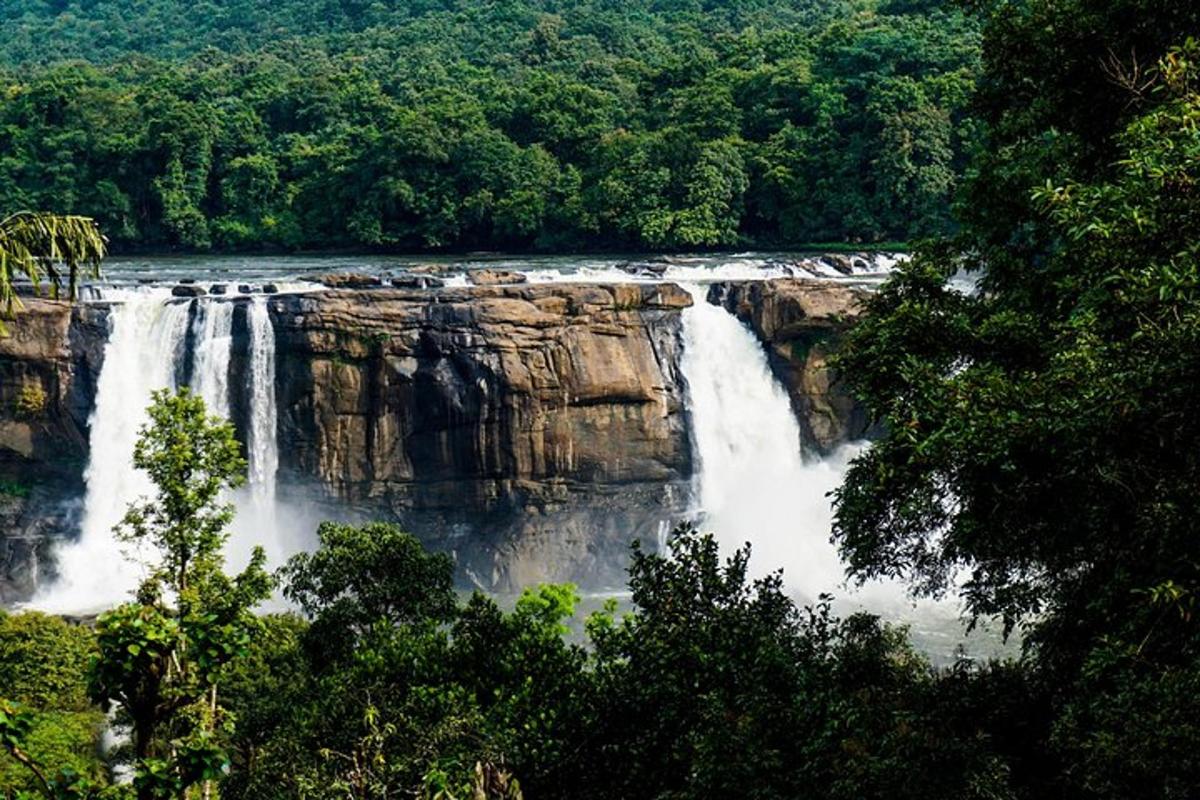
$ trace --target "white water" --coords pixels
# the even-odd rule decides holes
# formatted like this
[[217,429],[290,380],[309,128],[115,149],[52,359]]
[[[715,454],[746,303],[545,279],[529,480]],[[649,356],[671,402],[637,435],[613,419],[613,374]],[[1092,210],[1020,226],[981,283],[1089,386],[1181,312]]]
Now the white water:
[[[876,582],[855,590],[846,588],[844,567],[830,539],[833,515],[830,494],[840,483],[847,467],[861,445],[851,445],[824,459],[804,459],[800,429],[786,391],[771,372],[764,349],[753,333],[725,309],[705,302],[705,286],[685,286],[696,301],[683,315],[684,347],[681,368],[687,382],[694,449],[697,460],[695,502],[703,530],[713,531],[726,554],[747,543],[752,546],[750,571],[760,577],[782,568],[786,589],[808,603],[824,592],[850,599],[850,604],[893,616],[912,617],[914,607],[899,584]],[[920,603],[920,612],[952,620],[958,616],[956,603]]]
[[237,508],[225,552],[231,569],[241,569],[249,560],[255,547],[262,546],[270,567],[280,566],[291,555],[312,547],[315,525],[299,509],[286,506],[278,501],[276,494],[276,480],[279,458],[277,430],[276,369],[275,338],[268,311],[267,298],[259,296],[252,299],[247,311],[249,332],[249,384],[245,389],[251,395],[247,437],[248,479],[246,487],[236,493],[233,498]]
[[248,436],[249,482],[255,501],[267,508],[273,506],[275,499],[275,483],[278,464],[277,425],[277,410],[275,392],[275,340],[265,297],[254,297],[248,309],[248,320],[250,335],[251,413]]
[[[176,389],[175,366],[188,356],[185,350],[190,302],[172,302],[168,294],[158,290],[108,290],[103,299],[117,301],[110,314],[110,334],[97,387],[96,404],[90,420],[90,461],[85,473],[86,488],[80,540],[57,551],[60,580],[41,589],[30,605],[49,611],[83,614],[127,601],[145,571],[125,556],[129,547],[118,542],[113,530],[131,503],[154,495],[155,488],[145,473],[132,467],[131,456],[155,389]],[[274,336],[264,297],[255,297],[248,307],[249,340],[249,380],[248,485],[231,496],[238,509],[226,550],[232,568],[241,569],[257,544],[265,545],[271,563],[277,564],[308,542],[288,543],[277,531],[276,475],[278,463]],[[234,302],[201,300],[194,317],[191,388],[205,400],[211,414],[228,418],[232,393],[244,388],[230,386]]]
[[85,472],[86,488],[80,540],[57,551],[59,580],[39,593],[32,605],[51,611],[84,612],[108,607],[127,599],[141,576],[141,569],[125,557],[111,530],[124,516],[130,502],[153,494],[154,488],[145,472],[132,468],[131,457],[140,428],[149,420],[146,413],[153,390],[173,388],[175,364],[180,357],[187,327],[188,303],[167,303],[165,293],[132,292],[113,298],[125,301],[114,308],[110,320],[111,331],[97,388],[96,405],[90,420],[90,462]]
[[207,301],[199,303],[194,324],[194,347],[191,389],[204,400],[210,414],[228,420],[230,413],[229,369],[232,356],[232,328],[234,304],[230,302]]

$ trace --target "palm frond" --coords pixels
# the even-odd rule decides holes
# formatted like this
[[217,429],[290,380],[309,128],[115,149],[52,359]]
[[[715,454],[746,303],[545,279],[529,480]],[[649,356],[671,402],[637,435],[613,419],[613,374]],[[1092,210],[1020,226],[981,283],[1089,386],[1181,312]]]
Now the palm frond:
[[48,281],[52,297],[57,299],[62,293],[65,278],[69,298],[74,299],[82,272],[91,277],[99,277],[101,263],[106,253],[107,241],[94,220],[88,217],[21,211],[0,221],[0,305],[7,317],[20,305],[12,282],[21,275],[27,277],[39,292],[44,281]]

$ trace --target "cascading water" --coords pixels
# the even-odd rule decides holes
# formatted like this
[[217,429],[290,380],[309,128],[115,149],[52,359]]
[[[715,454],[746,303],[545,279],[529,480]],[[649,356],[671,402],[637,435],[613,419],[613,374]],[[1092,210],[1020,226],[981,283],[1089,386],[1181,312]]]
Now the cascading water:
[[[751,572],[760,576],[782,568],[786,588],[807,602],[826,592],[851,599],[849,603],[893,616],[912,616],[912,605],[899,584],[873,583],[849,593],[845,586],[844,567],[830,538],[833,517],[830,493],[840,484],[849,462],[858,451],[858,446],[847,446],[825,459],[803,458],[801,432],[786,392],[772,373],[764,349],[753,333],[724,308],[707,303],[705,286],[685,286],[696,302],[683,315],[683,355],[680,368],[686,380],[697,470],[694,492],[696,510],[704,529],[712,531],[727,553],[749,542],[752,546]],[[958,614],[953,604],[920,603],[922,615],[936,610],[938,617],[955,622]]]
[[256,502],[265,507],[272,507],[275,500],[275,482],[278,465],[277,427],[277,412],[275,392],[275,340],[265,297],[252,298],[248,311],[248,323],[250,335],[251,412],[248,436],[249,468],[249,483]]
[[286,514],[276,497],[276,476],[278,465],[275,338],[265,297],[254,297],[247,308],[247,321],[249,332],[249,387],[250,398],[247,437],[248,478],[246,487],[235,494],[237,513],[232,524],[226,552],[231,567],[239,569],[248,562],[255,547],[263,546],[270,564],[277,565],[306,546],[311,522],[293,514]]
[[786,393],[771,372],[763,348],[753,333],[723,308],[707,303],[704,286],[685,286],[696,301],[683,317],[684,345],[681,368],[687,382],[694,449],[697,461],[695,499],[705,528],[713,531],[729,551],[749,541],[753,547],[751,568],[759,575],[782,567],[788,586],[808,596],[835,589],[841,582],[842,567],[830,542],[831,509],[827,493],[836,487],[846,458],[806,462],[802,456],[801,432]]
[[190,383],[192,390],[204,400],[210,414],[227,419],[230,413],[230,397],[229,372],[232,355],[232,331],[234,304],[230,302],[216,301],[203,301],[198,304],[194,325],[194,348],[192,374]]
[[[86,486],[80,540],[58,550],[58,580],[40,591],[31,604],[49,611],[80,613],[106,608],[126,600],[139,581],[141,569],[124,556],[128,547],[117,540],[113,531],[132,501],[153,495],[154,488],[147,475],[133,467],[130,458],[154,390],[177,388],[176,365],[187,359],[188,317],[194,303],[190,384],[215,416],[228,417],[231,409],[230,367],[233,357],[233,320],[236,303],[222,300],[176,301],[159,291],[107,291],[102,299],[115,301],[110,314],[110,332],[90,423],[90,461],[85,474]],[[277,509],[275,483],[278,460],[276,436],[275,341],[265,297],[255,297],[248,304],[249,415],[247,437],[248,485],[230,498],[238,508],[226,553],[235,569],[245,564],[255,544],[265,545],[272,562],[278,563],[301,545],[284,541],[276,534]]]
[[47,610],[78,612],[104,608],[128,599],[128,591],[137,584],[140,569],[122,554],[126,548],[113,536],[113,528],[123,517],[130,502],[154,492],[147,474],[132,467],[131,456],[140,429],[148,420],[146,412],[153,391],[175,386],[174,366],[182,356],[188,321],[188,303],[170,302],[164,293],[125,292],[105,298],[121,301],[113,306],[110,317],[110,333],[97,386],[96,404],[90,419],[90,445],[91,459],[85,473],[86,489],[79,541],[57,552],[59,580],[41,592],[33,604]]

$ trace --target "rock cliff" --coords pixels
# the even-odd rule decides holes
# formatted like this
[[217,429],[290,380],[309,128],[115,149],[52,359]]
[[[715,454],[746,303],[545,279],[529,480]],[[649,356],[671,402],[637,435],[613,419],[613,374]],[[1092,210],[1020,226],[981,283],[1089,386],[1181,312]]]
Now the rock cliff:
[[6,323],[9,335],[0,337],[0,604],[27,596],[39,578],[39,565],[52,563],[49,554],[55,539],[72,534],[77,497],[82,493],[83,468],[87,457],[87,426],[107,333],[105,306],[71,306],[66,303],[27,298],[17,318]]
[[868,290],[849,285],[817,280],[789,278],[769,281],[715,283],[710,288],[707,301],[724,307],[749,326],[767,347],[772,370],[788,390],[807,445],[824,455],[843,442],[861,438],[867,433],[870,422],[864,409],[848,392],[827,362],[841,335],[860,314]]
[[[592,588],[622,586],[629,543],[636,539],[651,542],[687,512],[693,467],[680,357],[682,314],[692,296],[672,284],[523,284],[434,289],[344,288],[272,296],[267,303],[276,338],[280,497],[295,504],[314,504],[310,518],[396,519],[432,545],[455,553],[464,581],[491,590],[507,591],[538,581],[572,580]],[[0,343],[0,605],[27,596],[46,564],[53,540],[74,532],[87,456],[87,428],[106,339],[108,307],[31,301]],[[858,312],[862,291],[817,280],[716,283],[707,298],[736,314],[763,340],[775,371],[788,387],[807,439],[822,452],[864,432],[866,418],[826,366],[827,355]],[[230,407],[240,430],[246,427],[247,335],[244,300],[236,302]]]
[[456,553],[465,575],[484,588],[506,590],[542,580],[582,580],[593,586],[621,585],[628,544],[636,538],[654,540],[658,527],[684,512],[691,464],[678,355],[681,311],[692,298],[674,285],[540,285],[448,289],[435,293],[389,289],[279,296],[270,302],[277,338],[282,484],[294,494],[321,497],[332,512],[396,518],[428,542]]

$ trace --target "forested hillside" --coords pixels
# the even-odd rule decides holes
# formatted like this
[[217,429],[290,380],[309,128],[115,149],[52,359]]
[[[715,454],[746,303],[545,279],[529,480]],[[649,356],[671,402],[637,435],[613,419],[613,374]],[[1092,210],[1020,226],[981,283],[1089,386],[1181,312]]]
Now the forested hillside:
[[95,216],[118,247],[249,248],[498,248],[558,250],[581,248],[694,248],[907,239],[947,230],[950,200],[973,138],[966,110],[979,59],[976,27],[949,3],[895,0],[828,3],[757,0],[753,2],[299,2],[19,2],[0,12],[0,208],[46,208]]

